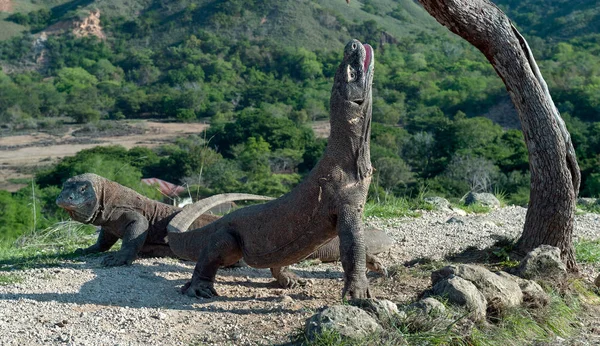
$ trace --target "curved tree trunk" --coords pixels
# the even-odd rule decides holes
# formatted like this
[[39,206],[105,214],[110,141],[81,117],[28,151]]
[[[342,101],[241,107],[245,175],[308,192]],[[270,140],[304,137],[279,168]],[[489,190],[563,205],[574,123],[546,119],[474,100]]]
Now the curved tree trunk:
[[570,136],[560,115],[554,104],[527,43],[502,11],[488,0],[420,0],[426,10],[439,22],[472,44],[482,52],[503,80],[519,115],[526,144],[528,149],[531,174],[531,196],[523,232],[518,242],[518,251],[525,253],[542,244],[557,246],[561,249],[563,259],[570,270],[577,270],[572,239],[575,204],[580,182],[580,173]]

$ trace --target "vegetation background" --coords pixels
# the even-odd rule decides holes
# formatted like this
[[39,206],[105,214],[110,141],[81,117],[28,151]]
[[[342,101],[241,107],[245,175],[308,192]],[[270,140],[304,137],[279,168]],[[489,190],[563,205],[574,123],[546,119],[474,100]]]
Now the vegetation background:
[[[69,122],[102,124],[121,119],[158,119],[187,122],[209,119],[211,125],[207,133],[185,138],[153,150],[144,148],[100,147],[82,152],[36,174],[35,182],[15,193],[0,190],[0,238],[9,243],[27,230],[40,229],[69,217],[53,204],[63,181],[76,174],[92,171],[131,187],[153,198],[159,198],[155,190],[139,184],[142,177],[156,177],[175,183],[185,183],[202,196],[222,192],[248,192],[278,196],[293,188],[316,163],[327,142],[315,136],[309,125],[316,120],[327,120],[332,76],[340,60],[343,44],[352,37],[371,44],[377,53],[373,107],[372,160],[376,170],[369,198],[374,201],[418,200],[426,195],[439,195],[458,201],[470,190],[494,192],[508,203],[527,205],[529,190],[528,158],[518,120],[501,80],[477,50],[444,29],[413,0],[353,0],[348,6],[341,0],[256,1],[228,0],[15,0],[6,2],[9,11],[0,13],[0,133],[5,134],[32,130],[52,132]],[[581,197],[600,195],[600,10],[595,1],[499,0],[494,2],[508,14],[528,40],[556,103],[572,135],[582,173]]]

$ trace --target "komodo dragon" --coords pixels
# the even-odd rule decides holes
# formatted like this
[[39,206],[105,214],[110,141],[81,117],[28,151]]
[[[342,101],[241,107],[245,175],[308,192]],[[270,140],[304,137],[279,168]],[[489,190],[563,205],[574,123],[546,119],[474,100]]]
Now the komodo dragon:
[[[176,257],[167,244],[166,229],[166,224],[182,209],[151,200],[124,186],[94,174],[85,174],[69,179],[64,185],[63,190],[57,199],[57,204],[66,210],[74,220],[85,223],[91,223],[102,227],[97,243],[85,249],[78,249],[77,253],[82,255],[107,251],[115,242],[109,243],[110,239],[116,240],[122,237],[114,225],[109,226],[107,222],[103,223],[102,218],[96,218],[92,221],[96,208],[100,208],[96,196],[104,195],[102,208],[106,214],[107,203],[115,208],[115,196],[129,195],[146,206],[137,210],[143,214],[148,210],[152,210],[156,212],[153,217],[143,217],[149,220],[148,233],[142,247],[137,254],[148,257]],[[385,233],[377,229],[371,229],[368,234],[366,241],[369,254],[377,254],[388,250],[393,242]],[[308,258],[329,262],[339,260],[339,241],[337,237],[313,253]],[[273,198],[248,194],[233,194],[215,195],[209,209],[219,204],[236,200],[249,199],[268,200]],[[370,269],[387,275],[387,271],[375,256],[367,255],[367,261]],[[194,221],[192,227],[201,227],[219,218],[219,216],[208,214],[203,214]],[[123,209],[135,208],[136,202],[126,205],[127,201],[118,199]],[[109,255],[102,261],[106,265],[119,265],[112,263],[114,255]],[[181,257],[184,259],[196,261],[195,255],[199,252],[195,250],[193,255]],[[136,257],[127,258],[126,262],[120,264],[130,264]],[[116,227],[126,227],[125,223]]]
[[207,209],[201,205],[211,203],[208,198],[179,213],[168,226],[170,245],[174,253],[179,256],[201,249],[195,256],[198,260],[191,281],[182,286],[182,292],[190,296],[209,298],[218,295],[214,288],[215,277],[219,267],[231,265],[242,258],[252,267],[269,268],[278,282],[298,281],[298,277],[285,267],[306,257],[337,235],[340,239],[340,250],[345,282],[341,297],[361,298],[372,297],[366,275],[366,251],[361,218],[372,173],[369,148],[372,111],[372,82],[374,66],[373,49],[368,45],[352,39],[345,47],[343,59],[336,72],[330,102],[330,117],[331,131],[326,150],[321,159],[305,179],[290,192],[275,200],[262,204],[239,209],[202,228],[186,231],[195,217]]
[[[384,266],[376,255],[380,253],[388,251],[392,246],[394,242],[386,233],[376,228],[365,229],[366,263],[367,268],[372,271],[377,272],[386,277],[388,276],[387,268]],[[317,260],[320,262],[336,262],[340,260],[340,245],[339,238],[337,236],[305,258],[311,260]],[[294,276],[294,280],[290,280],[289,276],[281,275],[277,278],[280,286],[284,288],[291,288],[304,285],[306,281]],[[178,251],[178,255],[185,259],[194,260],[199,252],[199,249],[191,249],[187,246],[184,250]],[[246,264],[242,259],[232,266],[234,267],[246,266]],[[170,247],[177,247],[177,244],[171,243]]]
[[[154,257],[175,256],[168,245],[167,232],[167,224],[183,209],[150,199],[122,185],[92,173],[87,173],[70,178],[64,183],[63,188],[56,200],[57,204],[68,212],[73,220],[102,227],[96,243],[88,248],[75,250],[82,255],[107,251],[117,242],[119,238],[123,239],[121,249],[117,252],[106,255],[101,264],[108,266],[130,265],[138,255]],[[223,203],[238,200],[271,200],[271,197],[248,194],[233,193],[213,196],[213,203],[211,207]],[[202,227],[218,219],[219,216],[204,213],[193,221],[194,227]]]

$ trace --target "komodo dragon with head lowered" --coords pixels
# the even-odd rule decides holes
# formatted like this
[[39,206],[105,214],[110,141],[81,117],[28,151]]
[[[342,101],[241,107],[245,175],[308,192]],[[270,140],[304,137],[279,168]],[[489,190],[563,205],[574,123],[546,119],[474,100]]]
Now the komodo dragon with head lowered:
[[[175,256],[168,245],[167,232],[167,224],[183,209],[150,199],[129,188],[95,174],[87,173],[70,178],[64,183],[63,188],[56,200],[57,204],[68,212],[72,219],[83,223],[96,225],[101,227],[97,242],[93,245],[85,249],[79,249],[75,252],[82,255],[108,251],[119,239],[123,239],[121,249],[115,253],[109,254],[103,259],[102,264],[108,266],[130,265],[139,254],[150,257],[156,257]],[[213,196],[211,208],[219,204],[239,200],[270,200],[274,198],[250,194],[232,193]],[[192,221],[194,227],[202,227],[218,219],[219,216],[203,213]]]
[[174,218],[169,225],[169,239],[172,250],[177,255],[199,251],[196,256],[198,260],[191,280],[181,290],[188,295],[207,298],[217,295],[214,286],[215,277],[219,267],[231,265],[242,258],[251,266],[261,268],[270,268],[274,277],[280,282],[297,281],[298,277],[285,267],[305,258],[337,235],[340,239],[340,252],[345,282],[341,297],[361,298],[372,297],[366,275],[366,249],[361,218],[372,174],[369,149],[371,124],[372,94],[371,90],[374,67],[373,49],[368,45],[352,39],[345,47],[343,59],[336,72],[330,102],[330,118],[331,130],[327,147],[321,159],[304,180],[290,192],[275,200],[262,204],[239,209],[202,228],[186,231],[196,216],[204,212],[203,203],[209,204],[210,197],[199,202]]

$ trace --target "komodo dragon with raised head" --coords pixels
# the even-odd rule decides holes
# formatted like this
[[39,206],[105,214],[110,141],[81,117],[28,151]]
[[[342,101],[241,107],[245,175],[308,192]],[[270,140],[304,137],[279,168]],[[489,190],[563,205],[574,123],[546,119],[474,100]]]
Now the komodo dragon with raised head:
[[174,253],[179,256],[201,249],[196,255],[198,259],[191,281],[182,286],[182,292],[190,296],[209,298],[218,294],[213,287],[218,267],[231,265],[242,258],[252,267],[269,268],[278,282],[297,281],[298,277],[285,267],[305,258],[337,235],[340,239],[340,253],[345,279],[342,297],[361,298],[372,297],[366,275],[366,249],[361,218],[372,174],[369,148],[372,111],[372,82],[374,66],[373,48],[353,39],[345,46],[343,59],[336,72],[330,102],[330,118],[331,130],[327,147],[321,159],[304,180],[290,192],[275,200],[262,204],[239,209],[202,228],[186,231],[195,217],[206,210],[202,203],[209,204],[209,198],[197,203],[174,218],[168,226],[170,245]]
[[[97,242],[88,248],[75,250],[82,255],[108,251],[119,239],[123,240],[121,249],[114,253],[109,254],[103,259],[102,264],[108,266],[130,265],[138,255],[150,257],[175,257],[168,244],[167,233],[167,224],[183,209],[150,199],[129,188],[95,174],[87,173],[70,178],[64,183],[63,188],[56,200],[57,204],[68,212],[73,220],[101,227]],[[274,198],[250,194],[232,193],[213,196],[211,208],[219,204],[239,200],[270,200]],[[219,215],[203,214],[193,220],[193,227],[201,227],[219,219]]]

